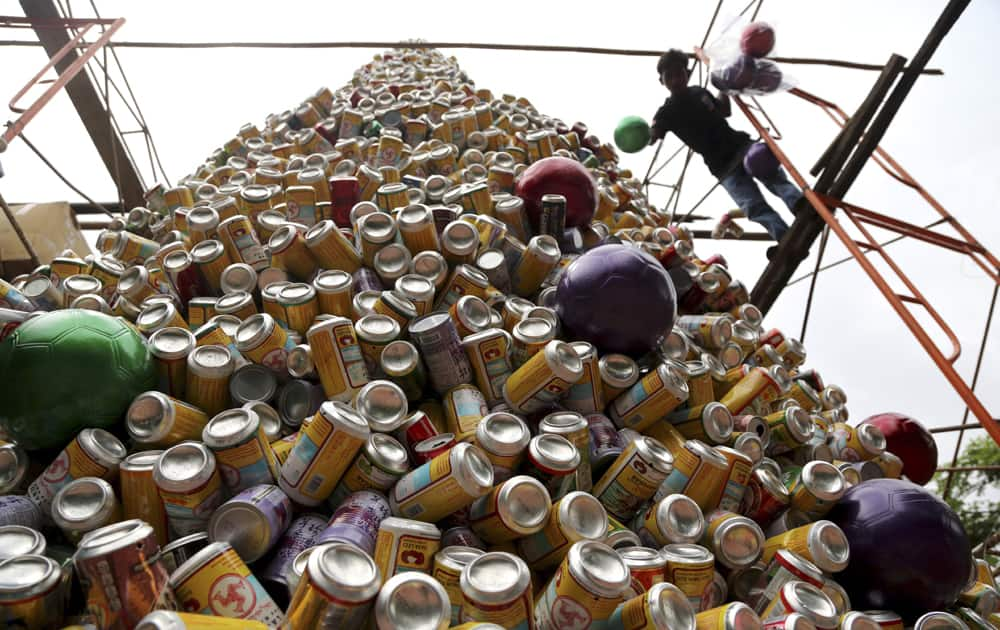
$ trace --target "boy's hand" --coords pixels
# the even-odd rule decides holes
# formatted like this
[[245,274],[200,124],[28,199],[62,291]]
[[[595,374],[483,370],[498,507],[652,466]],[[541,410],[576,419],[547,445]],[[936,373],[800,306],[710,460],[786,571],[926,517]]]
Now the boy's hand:
[[694,46],[694,54],[697,59],[706,66],[710,66],[710,60],[708,56],[700,46]]

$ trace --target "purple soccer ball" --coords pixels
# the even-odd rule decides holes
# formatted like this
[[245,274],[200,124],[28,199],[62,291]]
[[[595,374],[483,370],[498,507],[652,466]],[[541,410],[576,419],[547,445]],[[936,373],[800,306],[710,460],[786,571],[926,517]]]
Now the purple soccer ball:
[[771,93],[779,89],[782,83],[783,75],[778,65],[768,60],[759,59],[755,61],[756,66],[749,87],[754,90],[765,93]]
[[601,353],[621,353],[637,358],[652,350],[660,337],[672,328],[676,315],[676,293],[670,277],[659,261],[638,248],[619,244],[607,244],[592,249],[570,264],[561,277],[556,294],[556,310],[562,322],[573,338],[587,341],[595,345]]
[[743,165],[746,172],[754,177],[758,179],[766,179],[775,175],[780,167],[780,163],[766,144],[761,141],[750,146],[743,159]]
[[756,60],[752,56],[744,54],[739,56],[736,60],[718,70],[713,71],[710,76],[713,86],[720,90],[727,91],[739,91],[748,87],[753,82],[756,66]]
[[854,609],[887,609],[895,611],[911,623],[925,612],[944,609],[953,604],[968,583],[973,569],[970,543],[960,520],[948,505],[921,487],[907,481],[892,479],[873,479],[850,488],[827,517],[842,528],[850,544],[850,564],[834,578],[848,591]]

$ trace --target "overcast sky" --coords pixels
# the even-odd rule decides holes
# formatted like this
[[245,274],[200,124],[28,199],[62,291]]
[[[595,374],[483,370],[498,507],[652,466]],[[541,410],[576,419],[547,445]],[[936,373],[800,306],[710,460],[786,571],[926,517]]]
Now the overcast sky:
[[[700,43],[715,3],[707,0],[589,4],[562,2],[522,2],[432,5],[384,1],[374,4],[303,2],[282,5],[262,1],[145,3],[99,0],[102,16],[125,16],[128,22],[115,38],[122,41],[341,41],[409,39],[572,45],[649,49],[684,48]],[[120,50],[119,54],[171,180],[190,172],[245,122],[261,123],[266,114],[290,108],[321,86],[339,87],[376,51],[368,49],[304,50]],[[1000,3],[984,0],[972,4],[930,62],[946,76],[921,78],[896,118],[882,145],[989,248],[1000,252],[1000,222],[996,217],[1000,188],[995,148],[1000,140],[995,61],[1000,22]],[[852,420],[885,411],[907,412],[932,426],[959,423],[964,408],[960,399],[858,266],[852,262],[821,275],[806,342],[810,365],[847,390]],[[453,50],[460,63],[480,87],[527,97],[544,114],[586,122],[599,137],[610,140],[615,123],[625,115],[651,116],[667,94],[657,82],[654,58],[568,54]],[[882,64],[894,51],[911,58],[946,2],[899,0],[829,2],[768,0],[759,15],[777,27],[776,55],[838,58]],[[956,254],[905,241],[890,250],[954,328],[965,348],[957,368],[970,379],[992,289],[979,269]],[[28,126],[27,134],[73,182],[98,201],[115,199],[114,187],[67,97],[62,94]],[[761,100],[784,135],[782,146],[805,173],[834,136],[837,128],[817,109],[787,94]],[[17,140],[0,158],[6,173],[0,188],[7,201],[78,200]],[[938,218],[931,209],[876,168],[867,168],[847,197],[853,203],[922,224]],[[867,93],[878,73],[806,66],[784,68],[804,88],[853,111]],[[718,250],[726,256],[735,275],[751,286],[764,266],[764,243],[699,241],[695,248],[704,257]],[[8,98],[46,62],[41,48],[3,48],[0,96]],[[808,282],[786,289],[765,322],[798,337]],[[978,390],[988,408],[1000,409],[1000,364],[995,325]],[[690,169],[680,207],[685,212],[714,182],[697,157]],[[734,204],[719,190],[699,212],[718,216]],[[654,151],[624,156],[623,163],[642,176]],[[155,181],[136,134],[132,143],[147,181]],[[952,434],[939,436],[941,459],[950,459],[954,442]],[[720,23],[744,7],[743,1],[727,0]],[[119,100],[113,106],[123,128],[134,128]],[[843,257],[845,249],[831,240],[825,260]],[[78,0],[71,5],[78,16],[93,15],[88,3]],[[5,31],[3,38],[33,38],[32,32]],[[20,4],[6,1],[2,12],[21,14]],[[667,168],[660,181],[673,184],[678,170]],[[749,124],[736,112],[732,124],[750,130]],[[812,258],[799,271],[813,267]]]

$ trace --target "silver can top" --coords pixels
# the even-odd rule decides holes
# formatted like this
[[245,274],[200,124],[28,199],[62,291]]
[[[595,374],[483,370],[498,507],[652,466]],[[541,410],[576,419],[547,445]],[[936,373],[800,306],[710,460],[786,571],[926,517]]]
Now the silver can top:
[[62,578],[62,572],[58,563],[54,560],[41,555],[23,555],[0,561],[0,602],[11,602],[25,599],[26,594],[42,593],[52,589]]
[[673,469],[674,458],[670,452],[660,441],[648,436],[640,436],[635,442],[635,446],[636,450],[653,469],[665,475],[669,474]]
[[342,270],[326,270],[319,273],[313,280],[313,285],[318,292],[329,293],[345,291],[349,291],[353,285],[353,279],[352,275]]
[[860,444],[867,453],[873,456],[876,456],[884,452],[887,446],[886,439],[882,431],[877,425],[869,423],[864,423],[855,427]]
[[452,608],[449,597],[443,586],[435,579],[426,574],[417,572],[404,572],[396,575],[386,581],[379,591],[373,611],[376,627],[380,630],[403,628],[418,630],[434,630],[446,628],[450,625]]
[[247,364],[237,369],[230,378],[229,389],[231,398],[238,404],[244,404],[255,401],[267,401],[273,399],[277,390],[277,378],[275,373],[267,367],[256,364]]
[[393,281],[408,272],[412,261],[412,257],[409,251],[404,245],[397,243],[390,243],[382,248],[374,255],[373,266],[376,271],[386,282]]
[[257,287],[257,273],[252,266],[242,263],[233,263],[226,267],[220,274],[220,283],[223,293],[239,292],[251,292]]
[[176,307],[171,302],[154,302],[143,307],[140,312],[135,321],[137,327],[142,331],[147,334],[159,329],[172,320],[177,312]]
[[255,411],[242,407],[223,411],[209,420],[202,433],[202,441],[211,449],[225,449],[243,443],[258,433],[260,421]]
[[252,493],[249,498],[232,499],[219,506],[212,514],[207,527],[208,539],[213,542],[220,541],[229,543],[243,560],[248,563],[256,561],[268,551],[271,541],[275,540],[276,532],[272,530],[275,525],[279,525],[280,517],[274,520],[272,516],[264,513],[257,505],[264,502],[264,498],[273,495],[265,501],[275,501],[291,506],[283,491],[275,485],[262,484],[244,490],[241,494]]
[[848,564],[850,556],[850,549],[848,540],[842,529],[833,522],[826,520],[819,520],[812,524],[807,539],[807,546],[812,556],[812,562],[828,573],[835,573],[844,570]]
[[702,538],[705,528],[705,520],[701,509],[694,500],[684,494],[671,494],[660,500],[656,507],[656,522],[663,535],[673,543],[694,543]]
[[841,630],[881,630],[881,624],[876,620],[864,612],[856,611],[849,611],[840,619],[840,626]]
[[488,327],[490,323],[490,307],[478,296],[467,295],[460,298],[456,303],[455,308],[459,319],[465,326],[474,332],[478,332]]
[[315,372],[315,366],[313,360],[311,348],[308,344],[299,344],[288,351],[287,362],[287,368],[290,375],[294,378],[303,378]]
[[281,288],[278,292],[276,296],[279,302],[285,305],[295,305],[307,303],[316,298],[316,289],[311,285],[304,283],[289,283]]
[[728,518],[716,527],[709,543],[720,563],[730,568],[744,567],[753,564],[760,556],[764,546],[765,538],[761,527],[747,517],[737,515]]
[[163,439],[169,432],[172,427],[175,415],[174,404],[166,395],[156,391],[149,391],[140,394],[133,400],[126,413],[126,428],[131,438],[139,443],[145,443],[156,442]]
[[618,354],[607,354],[600,358],[599,363],[599,368],[602,380],[614,387],[619,388],[626,388],[635,383],[638,379],[638,367],[635,361],[626,355]]
[[790,609],[804,615],[818,627],[823,628],[836,628],[838,617],[836,608],[831,600],[819,589],[803,581],[793,580],[784,585],[780,592],[780,596],[788,605]]
[[132,472],[152,472],[158,459],[163,452],[162,450],[149,450],[137,452],[127,456],[121,463],[119,467],[119,471]]
[[568,411],[559,411],[548,414],[539,422],[538,429],[540,433],[564,434],[568,434],[580,431],[587,431],[589,426],[587,422],[582,415],[576,412]]
[[[399,337],[401,330],[399,323],[393,319],[385,315],[375,313],[371,313],[362,317],[356,321],[355,328],[357,336],[363,340],[375,343],[387,343]],[[380,295],[376,292],[376,296]]]
[[0,561],[13,557],[29,554],[44,555],[47,545],[45,537],[38,531],[32,528],[20,525],[5,525],[0,527]]
[[408,403],[406,395],[400,387],[391,381],[383,380],[376,380],[368,383],[357,393],[355,404],[357,409],[367,421],[373,431],[388,433],[399,427],[406,418],[408,411]]
[[514,327],[512,333],[514,339],[526,343],[537,343],[553,339],[555,335],[555,328],[549,320],[541,318],[531,317],[527,317],[517,323]]
[[687,596],[679,588],[672,584],[661,582],[650,587],[648,597],[650,615],[657,628],[667,628],[671,630],[695,630],[696,626],[695,610],[691,606]]
[[253,350],[267,339],[272,333],[276,325],[275,321],[272,316],[266,313],[256,313],[245,319],[236,332],[235,341],[238,350],[243,351]]
[[442,247],[446,250],[460,256],[465,256],[474,253],[478,247],[480,238],[478,230],[470,223],[463,220],[455,220],[446,225],[441,235]]
[[[551,506],[551,500],[548,492],[544,485],[534,478],[524,475],[517,475],[503,482],[497,498],[498,509],[506,525],[521,535],[527,535],[541,529],[548,519]],[[478,500],[489,500],[489,495]]]
[[412,259],[413,273],[424,277],[436,284],[446,276],[449,268],[446,259],[438,252],[429,250],[418,253]]
[[158,460],[153,472],[154,481],[157,486],[171,492],[187,492],[199,487],[216,473],[216,461],[214,455],[204,444],[196,442],[183,442],[164,451]]
[[728,469],[728,460],[712,447],[698,440],[687,440],[684,444],[685,449],[694,453],[706,465],[721,469]]
[[[75,557],[80,558],[99,557],[146,540],[152,539],[153,544],[155,545],[154,531],[151,525],[139,519],[130,519],[105,526],[92,531],[79,543]],[[152,556],[154,550],[148,555]]]
[[843,473],[834,465],[826,461],[814,460],[806,464],[801,471],[801,481],[811,494],[822,500],[833,502],[839,500],[843,495],[846,489]]
[[187,358],[188,372],[204,378],[217,379],[224,379],[231,375],[235,368],[235,362],[230,352],[226,347],[219,345],[205,345],[194,348]]
[[61,489],[54,498],[51,510],[53,521],[65,532],[81,533],[90,531],[108,522],[116,508],[116,499],[113,488],[107,481],[94,477],[82,477],[72,481]]
[[763,456],[765,447],[763,441],[756,434],[749,432],[740,433],[734,442],[732,447],[749,457],[754,465],[758,464],[761,460]]
[[476,427],[476,441],[482,448],[491,453],[503,456],[515,455],[523,451],[531,438],[530,432],[525,422],[519,417],[513,414],[505,412],[497,412],[485,415]]
[[126,455],[127,451],[121,441],[108,431],[98,428],[87,428],[80,431],[77,439],[84,450],[93,458],[107,467],[116,467]]
[[625,563],[615,550],[600,542],[584,540],[572,544],[566,560],[570,574],[588,591],[599,597],[612,598],[621,597],[630,583],[630,572]]
[[165,360],[175,360],[185,358],[196,346],[196,339],[190,330],[177,327],[167,327],[156,331],[149,338],[147,344],[151,353],[155,357]]
[[364,451],[367,457],[380,468],[385,469],[400,475],[404,474],[410,470],[407,451],[399,441],[390,434],[375,432],[368,437],[364,447]]
[[316,547],[309,556],[306,569],[313,583],[330,596],[346,602],[364,602],[373,599],[378,592],[382,582],[380,572],[373,559],[361,549],[349,543],[328,543]]
[[964,622],[956,616],[950,613],[942,611],[933,611],[924,614],[913,624],[913,630],[969,630],[969,627]]
[[428,301],[433,298],[435,291],[435,285],[425,276],[413,273],[403,275],[396,279],[394,287],[397,292],[413,300]]
[[531,438],[528,444],[528,453],[534,463],[548,470],[560,473],[568,473],[576,470],[580,463],[581,455],[577,447],[564,437],[556,434],[541,434]]
[[760,630],[762,627],[762,622],[759,616],[749,606],[742,602],[735,602],[728,605],[723,623],[726,630]]
[[608,516],[605,508],[593,495],[582,491],[572,491],[559,500],[557,515],[562,529],[570,533],[570,538],[577,539],[600,540],[606,535],[608,527]]
[[420,356],[415,346],[408,341],[396,340],[391,342],[384,347],[380,356],[380,365],[387,376],[404,376],[416,370],[420,364]]
[[640,546],[633,546],[621,548],[615,550],[630,569],[635,568],[640,568],[663,567],[665,562],[663,557],[659,551],[652,548]]
[[714,554],[706,548],[697,544],[679,543],[665,545],[662,549],[661,553],[667,562],[675,564],[705,564],[714,562]]
[[504,552],[489,552],[476,557],[467,564],[460,575],[460,587],[464,596],[480,604],[502,604],[510,602],[522,596],[526,590],[530,588],[531,574],[526,563],[520,557]]
[[361,217],[358,223],[358,232],[362,239],[374,243],[384,243],[393,239],[396,233],[396,226],[395,221],[391,215],[383,212],[375,212]]
[[279,413],[268,402],[254,400],[244,403],[242,408],[255,412],[260,420],[260,424],[263,429],[267,441],[272,442],[279,439],[281,436],[282,425]]

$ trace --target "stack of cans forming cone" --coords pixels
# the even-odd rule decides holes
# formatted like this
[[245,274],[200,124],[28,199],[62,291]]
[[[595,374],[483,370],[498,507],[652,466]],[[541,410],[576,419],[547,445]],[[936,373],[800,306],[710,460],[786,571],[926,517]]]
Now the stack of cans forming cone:
[[[873,425],[849,426],[845,393],[805,368],[805,347],[762,323],[762,317],[720,257],[698,258],[688,232],[650,204],[610,147],[575,125],[541,114],[525,99],[478,90],[452,59],[432,50],[402,48],[375,56],[340,90],[321,89],[294,108],[247,125],[174,187],[154,187],[147,204],[101,234],[97,256],[68,252],[35,274],[2,285],[4,335],[46,309],[84,308],[124,317],[144,335],[161,377],[158,388],[135,397],[117,435],[86,428],[43,470],[14,443],[0,445],[0,617],[31,628],[87,623],[100,628],[462,628],[618,629],[903,628],[891,611],[855,611],[833,575],[848,565],[851,553],[843,530],[824,517],[850,486],[875,477],[900,477],[902,465]],[[606,242],[630,243],[658,259],[676,282],[680,316],[645,357],[631,358],[567,336],[553,307],[560,274],[585,250]],[[534,232],[514,183],[530,164],[553,155],[583,163],[598,186],[593,222],[566,230],[565,197],[545,194],[540,233]],[[931,612],[914,627],[965,627],[996,612],[997,596],[990,572],[982,567],[953,612]]]

